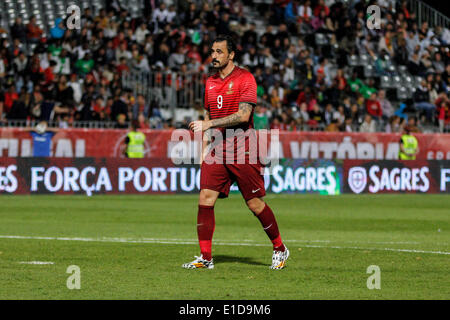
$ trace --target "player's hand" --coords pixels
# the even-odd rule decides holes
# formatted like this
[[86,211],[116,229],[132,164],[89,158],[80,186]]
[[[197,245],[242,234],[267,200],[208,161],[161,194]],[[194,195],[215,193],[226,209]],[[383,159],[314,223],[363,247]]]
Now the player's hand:
[[194,121],[189,124],[189,128],[194,132],[202,132],[208,130],[210,127],[210,123],[209,121],[205,121],[197,120],[199,121]]

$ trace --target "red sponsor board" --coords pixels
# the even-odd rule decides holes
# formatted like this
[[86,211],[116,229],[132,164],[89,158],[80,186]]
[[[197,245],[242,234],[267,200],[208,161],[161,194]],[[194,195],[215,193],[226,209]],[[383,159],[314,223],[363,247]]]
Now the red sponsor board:
[[[279,144],[273,143],[269,146],[273,149],[276,148],[280,158],[327,159],[394,160],[398,158],[400,134],[372,133],[291,132],[279,131]],[[56,157],[80,158],[85,157],[123,157],[124,142],[127,132],[126,130],[105,129],[60,129],[52,139],[51,156]],[[175,130],[142,130],[146,136],[145,153],[146,158],[171,158],[175,155],[180,155],[187,152],[191,155],[195,154],[198,149],[198,144],[194,142],[193,135]],[[33,141],[30,132],[19,128],[1,128],[0,133],[0,157],[28,157],[33,155]],[[420,151],[417,160],[450,160],[450,134],[416,134],[419,144]],[[180,140],[180,136],[190,136],[192,141],[187,143]]]

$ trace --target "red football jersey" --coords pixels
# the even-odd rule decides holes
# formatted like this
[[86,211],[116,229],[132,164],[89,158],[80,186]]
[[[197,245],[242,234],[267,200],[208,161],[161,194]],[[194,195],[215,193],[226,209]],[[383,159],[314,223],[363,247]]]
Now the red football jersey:
[[[239,109],[239,103],[244,102],[254,105],[257,103],[257,87],[255,79],[251,73],[245,69],[235,66],[232,72],[223,79],[217,73],[209,77],[206,82],[205,93],[205,109],[209,111],[210,119],[215,119],[225,117],[237,112]],[[248,122],[231,127],[217,128],[223,135],[223,149],[224,155],[228,153],[227,158],[230,154],[234,154],[233,158],[235,157],[243,159],[249,157],[249,152],[250,148],[249,135],[239,136],[238,131],[234,131],[237,135],[228,136],[227,129],[242,129],[244,132],[253,127],[253,109]],[[240,147],[242,144],[243,148]]]
[[[225,117],[237,112],[239,108],[239,103],[246,102],[255,105],[257,102],[257,87],[255,79],[251,73],[245,69],[235,66],[232,72],[223,79],[220,76],[218,72],[207,79],[205,87],[205,109],[209,111],[210,115],[210,119],[213,119]],[[249,128],[253,128],[253,110],[248,122],[235,127],[233,128],[241,128],[245,131]]]

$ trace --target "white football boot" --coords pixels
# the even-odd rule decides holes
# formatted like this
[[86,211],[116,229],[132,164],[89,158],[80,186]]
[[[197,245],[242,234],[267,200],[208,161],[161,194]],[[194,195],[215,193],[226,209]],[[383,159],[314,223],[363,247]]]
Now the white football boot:
[[213,269],[214,267],[213,259],[209,260],[207,260],[203,259],[202,254],[200,257],[196,256],[193,257],[197,258],[193,261],[188,263],[183,264],[182,267],[188,269],[198,269],[202,268]]
[[285,251],[273,251],[272,260],[272,264],[270,268],[270,269],[274,270],[278,270],[283,269],[286,265],[286,260],[288,259],[289,255],[289,251],[287,247],[285,245]]

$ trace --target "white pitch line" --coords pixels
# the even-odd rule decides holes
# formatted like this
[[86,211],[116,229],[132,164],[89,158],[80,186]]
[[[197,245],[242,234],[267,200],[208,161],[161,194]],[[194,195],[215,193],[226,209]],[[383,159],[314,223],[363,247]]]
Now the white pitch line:
[[[153,243],[162,244],[193,245],[198,244],[197,240],[187,239],[154,238],[144,238],[140,239],[126,238],[107,238],[109,237],[97,238],[71,237],[59,237],[37,236],[0,235],[0,238],[5,239],[43,240],[75,241],[94,242],[125,243]],[[422,253],[446,255],[450,255],[450,252],[442,251],[434,251],[411,249],[387,248],[374,248],[351,246],[337,246],[315,245],[302,244],[303,247],[315,248],[338,249],[371,250],[416,253]],[[244,243],[240,242],[237,243],[233,242],[229,242],[222,240],[217,240],[213,242],[216,245],[243,246],[273,246],[270,244],[264,244],[248,242]],[[292,240],[290,241],[305,242],[313,242],[306,240]],[[324,241],[323,239],[318,241]]]
[[54,264],[54,262],[50,262],[49,260],[49,262],[39,261],[22,261],[17,263],[21,264],[25,264],[40,265],[50,265]]

